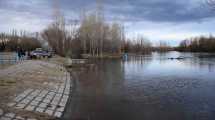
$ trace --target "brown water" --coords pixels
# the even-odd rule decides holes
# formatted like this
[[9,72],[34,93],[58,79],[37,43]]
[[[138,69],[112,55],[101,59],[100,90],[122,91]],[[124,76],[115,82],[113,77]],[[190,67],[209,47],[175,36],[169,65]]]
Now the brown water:
[[[73,75],[76,75],[74,83],[74,90],[72,93],[72,97],[64,115],[64,119],[73,120],[215,120],[215,58],[212,57],[208,58],[198,58],[199,54],[171,52],[169,53],[161,53],[163,54],[154,53],[150,55],[139,57],[130,57],[126,60],[109,60],[97,61],[97,67],[90,69],[86,69],[77,71],[73,70]],[[182,60],[173,60],[167,58],[171,57],[177,57],[182,56],[186,58]]]

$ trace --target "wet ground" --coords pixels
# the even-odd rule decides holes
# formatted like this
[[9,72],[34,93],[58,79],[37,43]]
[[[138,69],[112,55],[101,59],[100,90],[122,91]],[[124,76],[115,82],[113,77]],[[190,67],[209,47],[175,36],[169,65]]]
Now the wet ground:
[[[202,54],[183,53],[171,52],[169,53],[154,53],[150,55],[139,57],[130,57],[126,60],[109,60],[97,61],[96,67],[78,70],[73,70],[73,75],[75,85],[73,89],[73,95],[70,101],[68,108],[65,112],[64,117],[69,120],[214,120],[215,118],[215,58],[211,57],[198,57]],[[167,59],[170,58],[176,58],[178,57],[182,57],[185,59]]]

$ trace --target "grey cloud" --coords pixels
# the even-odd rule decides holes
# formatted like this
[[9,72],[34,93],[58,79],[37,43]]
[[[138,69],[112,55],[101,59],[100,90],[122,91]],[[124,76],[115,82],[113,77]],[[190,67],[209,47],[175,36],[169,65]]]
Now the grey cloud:
[[[117,4],[117,2],[112,2],[112,9],[110,8],[111,13],[116,15],[120,14],[126,16],[127,16],[128,21],[131,18],[138,21],[145,20],[159,22],[182,22],[199,21],[208,18],[214,17],[214,12],[209,9],[208,6],[205,5],[203,1],[201,2],[193,0],[189,0],[185,1],[186,0],[181,0],[180,2],[169,0],[151,0],[153,1],[147,0],[144,1],[140,0],[132,0],[134,1],[129,1]],[[127,8],[127,6],[130,6],[130,9]]]
[[[181,22],[200,21],[206,18],[210,18],[214,16],[214,13],[204,5],[203,1],[197,0],[177,0],[179,1],[171,0],[103,0],[105,12],[108,19],[111,19],[119,17],[119,19],[123,19],[125,21],[141,21],[145,20],[157,22]],[[0,9],[5,9],[17,11],[21,12],[25,12],[27,11],[33,14],[40,16],[46,17],[46,16],[50,17],[52,13],[53,0],[0,0]],[[80,14],[80,10],[84,8],[88,10],[93,8],[95,9],[96,0],[60,0],[60,6],[63,11],[72,11],[77,13],[75,14]],[[69,15],[68,12],[66,14],[70,19],[73,14]]]

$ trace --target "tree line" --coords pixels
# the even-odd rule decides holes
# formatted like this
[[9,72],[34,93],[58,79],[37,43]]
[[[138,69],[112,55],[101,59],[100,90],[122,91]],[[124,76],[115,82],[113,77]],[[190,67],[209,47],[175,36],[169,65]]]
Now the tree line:
[[30,51],[36,49],[36,48],[41,47],[41,43],[40,42],[37,38],[37,37],[27,34],[27,32],[23,31],[18,32],[17,30],[14,30],[10,33],[0,33],[0,51],[17,51],[18,48],[20,48],[24,50],[25,51]]
[[177,49],[179,51],[183,51],[187,52],[185,51],[194,52],[215,52],[215,37],[212,36],[208,37],[200,36],[202,37],[198,37],[192,38],[191,39],[182,41]]
[[72,55],[89,54],[93,56],[102,56],[105,54],[114,53],[118,54],[121,53],[121,41],[123,41],[123,37],[124,35],[123,30],[121,25],[117,23],[107,23],[100,17],[95,14],[92,14],[88,15],[84,15],[84,16],[80,22],[79,26],[75,25],[74,24],[70,30],[65,29],[64,19],[63,18],[50,26],[42,32],[42,37],[46,40],[47,40],[49,44],[58,54],[63,56],[68,55]]

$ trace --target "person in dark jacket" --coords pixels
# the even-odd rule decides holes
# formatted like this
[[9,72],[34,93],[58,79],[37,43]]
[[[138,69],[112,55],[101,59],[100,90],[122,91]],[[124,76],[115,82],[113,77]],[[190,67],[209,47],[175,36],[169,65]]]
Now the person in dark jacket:
[[18,47],[17,52],[19,61],[20,60],[21,60],[22,55],[21,48]]
[[22,60],[24,60],[26,53],[25,55],[25,50],[21,49],[21,56]]

